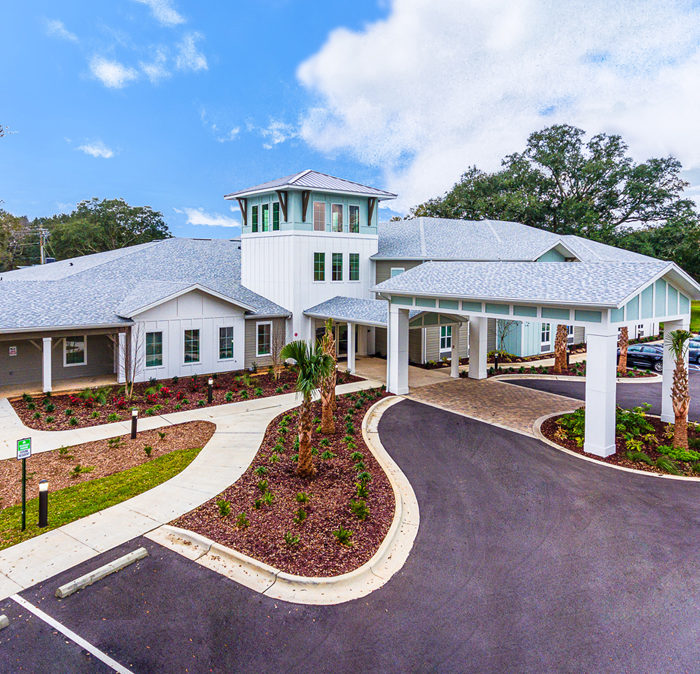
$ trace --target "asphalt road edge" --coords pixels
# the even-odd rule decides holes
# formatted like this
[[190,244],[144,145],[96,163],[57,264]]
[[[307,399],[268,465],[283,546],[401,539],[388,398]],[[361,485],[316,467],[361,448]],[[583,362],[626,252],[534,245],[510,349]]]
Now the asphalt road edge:
[[374,404],[363,418],[362,433],[366,444],[388,477],[395,497],[395,511],[392,523],[383,542],[370,560],[351,572],[333,577],[308,577],[289,574],[227,547],[221,545],[197,533],[168,525],[164,525],[146,534],[149,539],[268,597],[292,603],[312,605],[331,605],[343,603],[363,597],[380,588],[405,564],[417,535],[420,518],[417,498],[409,481],[383,446],[379,437],[378,427],[382,414],[393,405],[402,401],[403,397],[387,397]]

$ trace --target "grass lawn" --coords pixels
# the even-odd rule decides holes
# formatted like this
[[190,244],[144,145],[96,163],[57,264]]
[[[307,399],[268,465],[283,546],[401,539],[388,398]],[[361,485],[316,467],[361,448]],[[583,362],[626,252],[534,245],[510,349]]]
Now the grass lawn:
[[700,301],[693,301],[691,308],[691,317],[690,330],[695,333],[700,332]]
[[21,505],[10,506],[0,511],[0,550],[114,505],[146,491],[164,482],[179,473],[191,463],[202,449],[195,448],[174,451],[122,472],[85,482],[49,494],[48,526],[43,528],[37,527],[38,515],[38,498],[27,501],[27,529],[21,532]]

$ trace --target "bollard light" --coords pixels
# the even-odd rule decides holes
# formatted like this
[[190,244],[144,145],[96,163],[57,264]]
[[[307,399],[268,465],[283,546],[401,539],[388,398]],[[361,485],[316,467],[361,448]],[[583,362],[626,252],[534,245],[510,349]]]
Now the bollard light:
[[139,409],[132,409],[131,430],[131,439],[136,439],[137,435],[138,410]]
[[38,527],[46,527],[48,524],[48,491],[49,485],[48,480],[44,479],[39,482],[39,516]]
[[211,376],[208,380],[208,402],[210,405],[213,401],[213,379]]

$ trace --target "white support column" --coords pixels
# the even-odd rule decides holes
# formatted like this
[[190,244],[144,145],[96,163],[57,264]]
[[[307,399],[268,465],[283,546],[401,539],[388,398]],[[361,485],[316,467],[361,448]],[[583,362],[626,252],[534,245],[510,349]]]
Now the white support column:
[[126,368],[127,346],[127,336],[125,332],[118,333],[117,352],[117,383],[126,383]]
[[469,364],[468,377],[474,379],[483,379],[487,378],[487,318],[481,317],[470,317],[469,326]]
[[459,378],[460,343],[460,332],[461,324],[452,325],[452,333],[451,340],[452,338],[451,351],[451,378]]
[[43,392],[51,392],[52,388],[52,337],[43,337],[42,364],[42,384]]
[[585,390],[585,429],[584,452],[604,457],[615,453],[616,409],[617,326],[601,326],[594,328],[587,328],[587,356]]
[[[689,330],[689,318],[672,321],[664,321],[663,361],[662,401],[661,420],[666,423],[675,423],[675,415],[673,409],[671,392],[673,383],[673,374],[675,367],[675,361],[669,347],[668,335],[673,331],[678,330]],[[686,369],[688,365],[688,353],[686,349]]]
[[408,310],[394,306],[390,306],[388,330],[387,369],[388,367],[387,387],[388,391],[395,394],[408,394],[408,347],[409,337]]
[[351,374],[355,374],[355,365],[356,341],[355,337],[356,333],[355,329],[356,327],[354,323],[347,322],[347,365],[348,369]]

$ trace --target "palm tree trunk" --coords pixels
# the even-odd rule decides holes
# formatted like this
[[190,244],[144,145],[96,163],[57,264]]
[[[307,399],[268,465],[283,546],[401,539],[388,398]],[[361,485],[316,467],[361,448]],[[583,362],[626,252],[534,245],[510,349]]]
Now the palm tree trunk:
[[675,419],[674,429],[673,446],[677,448],[688,449],[687,417],[689,408],[690,399],[687,369],[683,353],[676,360],[673,378],[673,383],[671,391],[672,397],[672,402]]
[[553,369],[553,374],[561,374],[566,367],[566,351],[568,335],[567,325],[558,325],[557,328],[555,342],[555,361]]
[[313,458],[311,450],[312,425],[311,406],[311,397],[305,395],[300,411],[298,428],[299,434],[299,447],[297,469],[297,473],[300,477],[307,478],[313,478],[316,474],[316,469],[313,463]]
[[620,353],[618,363],[618,373],[623,376],[627,374],[627,353],[629,341],[629,337],[628,328],[625,326],[620,329],[620,334],[618,342]]
[[323,348],[323,352],[330,356],[333,360],[333,366],[331,374],[322,380],[321,390],[322,410],[321,432],[326,435],[331,435],[335,433],[335,419],[334,415],[337,407],[336,400],[336,370],[337,364],[334,333],[332,324],[329,322],[326,326],[322,344]]

